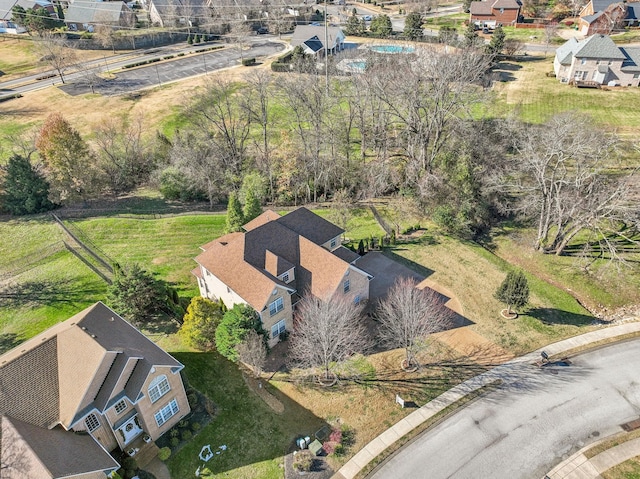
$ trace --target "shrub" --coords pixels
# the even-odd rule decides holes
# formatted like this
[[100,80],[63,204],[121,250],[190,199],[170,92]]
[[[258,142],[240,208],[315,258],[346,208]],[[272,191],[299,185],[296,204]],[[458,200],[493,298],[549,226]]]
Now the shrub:
[[139,470],[137,473],[138,478],[141,479],[156,479],[155,475],[147,471],[143,470]]
[[334,451],[333,451],[335,455],[339,457],[344,456],[344,455],[346,451],[345,447],[340,443],[335,446]]
[[310,450],[302,450],[297,453],[294,457],[293,462],[293,467],[298,471],[302,471],[307,472],[311,471],[313,466],[314,458]]
[[242,60],[242,65],[245,66],[250,66],[255,65],[256,61],[255,58],[247,58]]
[[160,460],[165,461],[171,456],[171,449],[168,447],[162,447],[158,452],[158,456],[157,456]]
[[271,65],[271,70],[274,72],[289,72],[290,70],[290,65],[286,63],[278,62],[274,61]]
[[200,430],[201,428],[201,426],[199,422],[193,422],[191,426],[191,428],[194,433]]
[[190,45],[194,44],[193,43],[193,39],[191,35],[189,35],[187,39],[187,43]]
[[181,434],[181,437],[183,441],[189,441],[193,436],[192,432],[189,430],[183,430]]
[[178,427],[183,428],[187,427],[188,425],[188,421],[185,419],[184,419],[180,421],[179,420]]
[[169,431],[169,434],[172,439],[173,438],[177,437],[179,434],[179,430],[175,428],[174,428]]
[[198,402],[198,397],[196,393],[194,392],[190,392],[187,396],[188,402],[191,409],[194,409]]
[[125,469],[124,472],[124,479],[133,479],[134,476],[135,478],[136,472],[135,470]]
[[138,469],[137,461],[132,457],[127,457],[123,459],[122,463],[122,467],[126,470],[134,470],[134,471]]
[[170,442],[170,446],[175,448],[176,447],[179,445],[180,441],[178,437],[172,437],[169,442]]

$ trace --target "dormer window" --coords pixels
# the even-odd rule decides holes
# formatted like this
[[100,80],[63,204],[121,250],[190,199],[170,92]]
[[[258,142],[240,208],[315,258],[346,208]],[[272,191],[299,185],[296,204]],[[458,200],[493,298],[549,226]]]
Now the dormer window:
[[122,399],[114,405],[114,408],[117,414],[119,414],[126,410],[127,408],[126,400]]
[[167,379],[166,375],[162,375],[153,379],[148,388],[149,398],[153,404],[168,392],[170,391],[170,386]]
[[330,243],[330,247],[333,248],[335,248],[337,244],[337,239],[335,238],[333,238]]
[[282,276],[282,280],[284,283],[288,283],[290,279],[289,277],[289,273],[287,272],[285,272]]

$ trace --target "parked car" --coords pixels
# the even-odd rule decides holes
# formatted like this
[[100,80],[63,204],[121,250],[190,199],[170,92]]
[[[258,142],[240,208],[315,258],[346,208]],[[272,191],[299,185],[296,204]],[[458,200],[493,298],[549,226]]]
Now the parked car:
[[366,21],[370,21],[372,20],[372,16],[370,15],[365,15],[361,18],[364,18],[362,19]]

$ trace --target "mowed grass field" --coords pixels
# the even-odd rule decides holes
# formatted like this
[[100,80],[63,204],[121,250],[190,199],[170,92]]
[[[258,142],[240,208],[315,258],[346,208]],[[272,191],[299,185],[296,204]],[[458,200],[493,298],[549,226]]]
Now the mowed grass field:
[[493,90],[496,97],[489,109],[490,115],[503,116],[514,114],[525,122],[542,123],[557,114],[569,111],[575,111],[591,116],[597,124],[602,125],[615,132],[631,139],[635,139],[640,125],[640,88],[623,87],[596,89],[577,88],[562,84],[555,77],[547,77],[546,73],[553,72],[553,56],[531,56],[525,61],[518,62],[508,61],[500,62],[496,68],[504,81],[494,83]]

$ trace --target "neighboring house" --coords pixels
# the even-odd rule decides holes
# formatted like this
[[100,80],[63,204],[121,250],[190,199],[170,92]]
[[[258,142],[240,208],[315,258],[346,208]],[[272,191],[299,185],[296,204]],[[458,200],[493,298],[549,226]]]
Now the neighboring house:
[[121,450],[134,454],[145,446],[144,433],[154,441],[190,412],[180,373],[182,365],[105,305],[99,302],[0,356],[0,455],[2,464],[1,479],[53,479],[60,478],[97,479],[120,467],[108,451]]
[[246,232],[230,233],[202,246],[204,252],[194,259],[200,265],[193,272],[197,278],[201,295],[212,300],[222,300],[229,309],[235,304],[248,304],[259,313],[263,326],[269,333],[270,345],[277,343],[282,332],[292,330],[294,306],[303,294],[310,293],[317,297],[326,297],[336,292],[349,295],[357,303],[369,299],[369,281],[374,277],[357,267],[359,255],[341,245],[341,236],[345,231],[303,207],[282,216],[268,210],[244,226]]
[[600,85],[638,86],[640,79],[640,47],[618,47],[608,35],[597,34],[578,42],[574,37],[557,49],[554,61],[554,72],[560,82],[580,85],[584,82]]
[[472,1],[470,5],[470,21],[479,27],[495,28],[496,26],[507,25],[513,25],[519,22],[521,4],[520,0],[497,0],[493,1]]
[[52,2],[45,0],[0,0],[0,20],[12,20],[13,15],[12,10],[14,6],[18,5],[22,7],[26,10],[36,7],[40,7],[45,8],[53,18],[58,18],[56,9]]
[[326,32],[324,26],[314,25],[297,25],[291,38],[291,45],[294,47],[300,45],[306,54],[323,56],[325,48],[325,32],[326,34],[328,54],[335,54],[344,49],[345,36],[340,28],[331,26],[327,27]]
[[187,27],[194,27],[212,17],[211,0],[144,0],[147,6],[151,23],[163,27],[176,26],[181,25]]
[[640,3],[636,2],[633,3],[621,2],[613,0],[591,0],[581,11],[579,17],[578,26],[581,33],[586,36],[597,34],[609,34],[615,31],[621,30],[627,26],[637,26],[640,13]]
[[75,0],[68,8],[64,20],[70,30],[74,30],[78,31],[82,30],[93,31],[96,25],[106,25],[116,27],[131,27],[135,25],[136,17],[134,12],[123,1],[112,1],[106,2],[94,0]]

